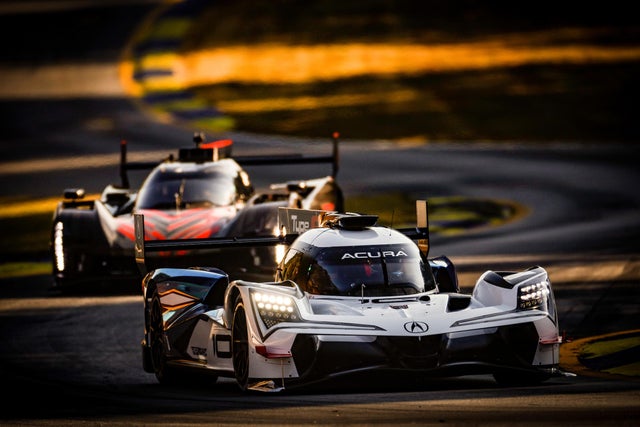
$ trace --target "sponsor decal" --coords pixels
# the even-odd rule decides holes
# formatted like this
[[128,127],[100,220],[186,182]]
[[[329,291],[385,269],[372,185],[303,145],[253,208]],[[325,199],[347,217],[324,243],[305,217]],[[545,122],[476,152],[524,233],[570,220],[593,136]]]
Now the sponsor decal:
[[320,218],[324,213],[323,211],[315,210],[309,210],[280,207],[278,215],[278,226],[281,232],[285,235],[288,233],[293,234],[302,234],[312,228],[317,228],[319,225]]
[[310,229],[311,228],[310,221],[304,220],[299,220],[297,215],[291,215],[291,217],[293,232],[300,234]]
[[412,333],[422,333],[427,332],[429,328],[427,324],[425,322],[417,321],[412,321],[404,324],[404,328],[407,332]]
[[348,253],[343,254],[341,260],[348,259],[374,259],[383,258],[404,257],[408,257],[407,253],[401,250],[396,251],[390,250],[385,251],[367,251]]

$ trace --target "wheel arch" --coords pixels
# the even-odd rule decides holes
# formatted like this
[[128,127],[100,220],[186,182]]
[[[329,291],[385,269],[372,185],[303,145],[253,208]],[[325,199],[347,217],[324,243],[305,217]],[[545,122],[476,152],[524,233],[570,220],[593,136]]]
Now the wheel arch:
[[87,242],[87,233],[91,233],[91,236],[96,237],[96,235],[103,237],[99,217],[97,212],[93,207],[90,209],[65,208],[57,210],[53,218],[51,230],[52,237],[57,223],[62,223],[64,228],[65,235],[73,238],[80,237]]
[[226,293],[224,303],[224,321],[226,326],[230,327],[232,322],[233,317],[233,313],[235,306],[236,301],[238,297],[241,293],[236,283],[232,282],[229,286]]

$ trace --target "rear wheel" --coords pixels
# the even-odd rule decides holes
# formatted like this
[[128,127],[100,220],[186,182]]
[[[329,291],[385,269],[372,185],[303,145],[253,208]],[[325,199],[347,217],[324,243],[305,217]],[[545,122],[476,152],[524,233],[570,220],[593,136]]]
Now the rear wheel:
[[238,295],[234,308],[232,324],[232,358],[235,377],[239,386],[242,390],[247,390],[249,379],[249,349],[248,330],[245,310],[242,298]]

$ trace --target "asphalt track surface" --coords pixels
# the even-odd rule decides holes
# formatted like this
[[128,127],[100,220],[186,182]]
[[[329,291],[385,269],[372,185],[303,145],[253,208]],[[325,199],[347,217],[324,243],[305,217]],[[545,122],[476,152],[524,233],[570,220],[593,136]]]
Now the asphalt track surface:
[[[486,376],[394,384],[375,382],[337,385],[324,390],[286,395],[242,394],[232,382],[185,388],[164,388],[141,369],[139,346],[142,329],[142,301],[135,291],[67,296],[51,291],[49,276],[35,276],[1,281],[0,317],[0,368],[5,392],[0,417],[1,425],[176,425],[257,424],[268,425],[335,424],[638,425],[640,384],[635,376],[608,373],[605,361],[591,369],[576,361],[567,342],[563,368],[578,375],[552,379],[540,386],[502,389]],[[434,237],[432,255],[447,254],[458,264],[466,286],[486,267],[498,269],[539,264],[549,268],[557,299],[561,328],[573,342],[640,329],[638,278],[639,274],[640,201],[636,146],[548,144],[534,146],[452,143],[403,147],[381,141],[343,144],[339,177],[347,197],[368,192],[406,192],[417,198],[453,195],[511,200],[529,208],[526,215],[503,227],[479,230],[467,236]],[[63,68],[76,82],[97,68],[110,75],[135,26],[156,6],[153,2],[111,2],[105,7],[9,12],[0,8],[1,37],[8,41],[19,29],[38,28],[7,48],[1,71],[30,70],[32,96],[19,96],[20,89],[0,100],[2,161],[0,197],[19,196],[38,198],[59,195],[62,189],[80,184],[90,192],[99,192],[107,182],[117,181],[117,149],[120,139],[129,139],[132,149],[150,157],[190,142],[193,128],[157,122],[122,93],[115,75],[90,88],[72,83],[72,98],[37,91],[42,73],[52,64],[81,64]],[[310,151],[326,149],[322,143],[238,134],[232,135],[240,152],[285,150],[303,145]],[[279,169],[252,173],[258,186],[287,179]],[[293,178],[327,172],[306,166],[287,170]],[[76,5],[83,2],[40,2],[51,5]],[[627,362],[638,362],[637,350],[633,350]]]

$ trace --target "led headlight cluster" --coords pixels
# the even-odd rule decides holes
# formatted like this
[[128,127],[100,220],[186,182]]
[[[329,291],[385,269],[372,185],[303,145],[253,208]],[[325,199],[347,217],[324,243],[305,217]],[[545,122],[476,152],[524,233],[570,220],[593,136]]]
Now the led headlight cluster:
[[545,304],[548,296],[550,293],[548,281],[544,281],[531,285],[523,286],[518,289],[518,309],[526,309],[535,308]]
[[53,239],[53,244],[55,263],[57,271],[61,272],[65,270],[65,266],[63,246],[63,223],[58,221],[55,225]]
[[300,320],[300,316],[292,297],[286,295],[263,292],[252,292],[251,296],[254,304],[264,324],[269,328],[281,322],[296,322]]

